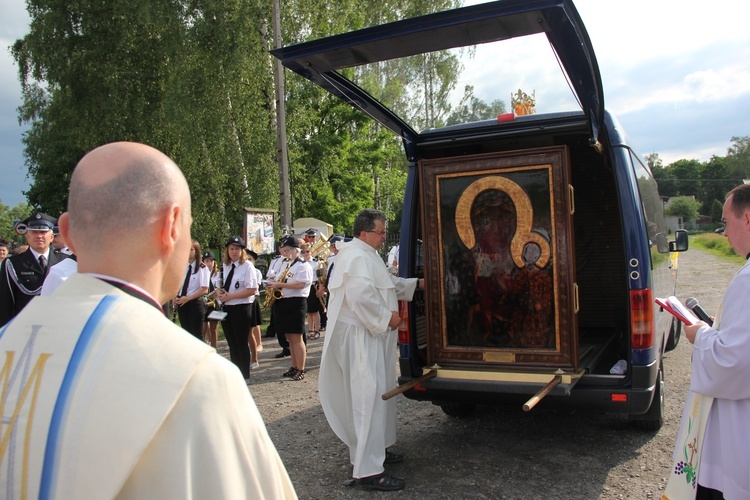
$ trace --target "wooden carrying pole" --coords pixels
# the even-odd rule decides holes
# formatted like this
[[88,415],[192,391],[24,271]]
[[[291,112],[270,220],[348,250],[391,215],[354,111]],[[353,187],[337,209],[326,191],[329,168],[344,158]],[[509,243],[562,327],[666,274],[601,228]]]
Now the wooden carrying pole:
[[427,373],[404,384],[382,395],[382,400],[387,400],[410,389],[427,380],[436,376],[437,374],[437,369],[432,369]]
[[548,383],[540,390],[529,400],[523,405],[523,411],[528,412],[556,386],[561,383],[562,379],[562,375],[557,375]]

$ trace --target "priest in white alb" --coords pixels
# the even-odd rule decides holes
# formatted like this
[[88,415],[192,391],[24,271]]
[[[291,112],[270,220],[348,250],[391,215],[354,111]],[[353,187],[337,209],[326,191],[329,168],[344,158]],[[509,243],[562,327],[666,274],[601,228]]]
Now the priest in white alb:
[[[711,499],[737,500],[750,498],[750,383],[750,274],[750,264],[746,263],[736,274],[727,289],[712,325],[702,322],[684,327],[686,338],[693,345],[691,383],[673,456],[671,475],[662,498],[673,500],[694,498],[698,500]],[[750,184],[743,184],[729,192],[723,208],[724,235],[736,253],[750,259]]]
[[391,275],[377,252],[385,242],[385,217],[382,212],[368,209],[359,213],[354,224],[354,238],[349,242],[338,243],[339,252],[336,258],[336,269],[329,282],[328,329],[325,340],[319,376],[319,393],[324,413],[334,433],[349,447],[354,479],[364,488],[385,491],[399,490],[405,486],[405,481],[386,472],[383,464],[401,461],[403,456],[385,450],[396,441],[396,400],[383,401],[381,395],[396,387],[396,329],[399,325],[398,300],[411,300],[415,290],[422,280],[398,278]]

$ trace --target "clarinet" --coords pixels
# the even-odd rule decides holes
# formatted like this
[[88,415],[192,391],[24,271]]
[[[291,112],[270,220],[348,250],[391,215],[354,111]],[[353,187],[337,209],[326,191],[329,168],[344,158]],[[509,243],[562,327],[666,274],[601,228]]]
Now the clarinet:
[[[219,285],[217,289],[217,291],[221,289],[223,290],[224,285],[224,281],[223,262],[219,267]],[[215,310],[220,311],[222,310],[223,304],[218,298],[218,293],[215,301],[216,307],[215,305]]]

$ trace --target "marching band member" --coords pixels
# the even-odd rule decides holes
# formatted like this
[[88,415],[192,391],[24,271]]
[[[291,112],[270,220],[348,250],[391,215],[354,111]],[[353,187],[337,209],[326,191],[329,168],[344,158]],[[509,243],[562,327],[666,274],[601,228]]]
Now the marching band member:
[[311,245],[307,243],[303,243],[300,248],[301,254],[301,259],[309,265],[311,269],[313,277],[313,282],[312,287],[313,293],[310,293],[307,298],[307,340],[314,340],[320,337],[320,314],[322,310],[322,304],[314,290],[317,290],[317,286],[318,282],[316,274],[317,268],[317,261],[312,259],[311,250]]
[[303,339],[305,328],[305,317],[307,309],[307,299],[313,279],[313,273],[311,267],[300,259],[300,246],[295,237],[291,236],[283,240],[281,251],[289,258],[289,263],[286,268],[276,279],[267,285],[272,291],[278,289],[283,292],[283,297],[276,300],[273,304],[273,314],[276,331],[284,334],[289,343],[292,361],[292,366],[283,376],[290,377],[294,380],[303,380],[305,375],[306,348]]
[[[240,370],[246,380],[248,380],[251,361],[258,355],[254,351],[251,356],[248,340],[252,318],[252,312],[250,298],[256,293],[258,286],[254,265],[247,260],[244,240],[238,236],[233,236],[227,241],[223,259],[223,273],[224,281],[223,286],[217,292],[216,296],[224,305],[223,310],[228,314],[223,321],[223,331],[229,347],[231,360]],[[255,351],[255,345],[253,341],[251,350]]]
[[[262,324],[262,316],[260,304],[260,293],[256,290],[255,295],[251,297],[252,311],[252,315],[251,330],[248,342],[254,342],[256,349],[256,356],[251,364],[251,368],[253,365],[257,366],[258,362],[257,353],[263,350],[260,325]],[[255,266],[257,260],[258,254],[252,250],[246,248],[245,252],[247,253],[249,261]],[[256,266],[255,271],[257,282],[260,284],[262,280],[262,273]]]
[[[284,254],[281,250],[281,241],[279,241],[276,246],[279,250],[279,255],[272,259],[268,267],[266,275],[266,280],[272,280],[284,270],[287,264],[287,260]],[[272,311],[270,312],[269,324],[266,330],[265,337],[277,337],[274,325],[274,320]],[[284,351],[275,357],[279,358],[290,355],[287,347],[285,354]]]
[[180,292],[173,302],[177,309],[180,326],[199,340],[203,340],[203,327],[206,311],[206,306],[204,295],[208,293],[210,273],[202,261],[201,247],[197,240],[193,240],[190,250],[189,259],[182,288]]

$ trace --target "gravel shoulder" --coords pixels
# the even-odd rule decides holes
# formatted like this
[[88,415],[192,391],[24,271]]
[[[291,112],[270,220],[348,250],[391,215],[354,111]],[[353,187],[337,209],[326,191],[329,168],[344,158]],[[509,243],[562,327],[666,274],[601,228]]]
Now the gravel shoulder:
[[[389,466],[389,471],[407,480],[407,487],[399,492],[375,493],[343,485],[351,476],[348,451],[329,428],[318,399],[317,377],[323,343],[322,338],[308,343],[308,376],[302,381],[291,381],[280,376],[289,366],[289,358],[275,359],[280,349],[275,339],[264,338],[264,349],[260,354],[260,368],[251,372],[250,390],[301,499],[358,499],[387,495],[395,498],[558,499],[582,498],[623,499],[659,498],[668,476],[672,451],[689,382],[692,348],[683,338],[676,349],[665,356],[666,420],[661,430],[655,433],[635,430],[624,415],[543,409],[543,403],[527,414],[515,407],[480,407],[472,418],[460,420],[446,416],[439,407],[398,397],[399,439],[393,449],[407,457],[403,463]],[[726,287],[739,266],[722,260],[700,250],[693,249],[680,255],[678,275],[678,297],[695,296],[711,315],[716,310]],[[219,345],[219,352],[228,357],[226,344]]]

